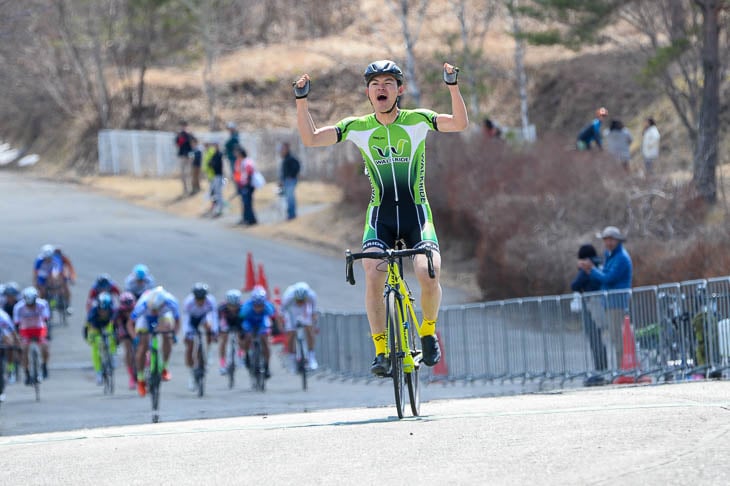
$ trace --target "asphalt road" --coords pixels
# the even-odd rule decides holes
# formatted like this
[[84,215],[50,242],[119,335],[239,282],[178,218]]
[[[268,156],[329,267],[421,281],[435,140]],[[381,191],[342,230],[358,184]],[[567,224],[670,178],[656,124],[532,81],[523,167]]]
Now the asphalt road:
[[[351,286],[344,281],[344,258],[338,259],[284,244],[255,238],[221,220],[187,219],[135,206],[73,184],[57,184],[0,172],[0,191],[3,209],[0,221],[4,230],[0,232],[0,281],[16,280],[23,286],[30,284],[33,260],[44,243],[58,244],[71,256],[79,276],[73,291],[72,305],[76,310],[67,328],[54,328],[51,346],[50,379],[42,385],[42,401],[35,404],[31,389],[17,384],[7,388],[7,400],[0,410],[0,436],[96,426],[144,423],[150,420],[150,404],[128,389],[125,369],[117,369],[117,394],[106,398],[93,382],[89,348],[81,337],[85,296],[98,273],[107,272],[120,284],[136,263],[145,262],[159,282],[182,301],[195,281],[207,281],[218,298],[229,288],[240,288],[244,281],[246,256],[251,251],[257,264],[263,264],[270,287],[278,286],[282,289],[296,281],[307,280],[318,293],[320,306],[324,310],[363,310],[363,285]],[[207,395],[200,401],[187,390],[187,371],[183,364],[183,349],[181,343],[173,349],[171,364],[173,380],[163,386],[162,420],[222,417],[246,414],[294,412],[320,408],[363,405],[376,406],[392,402],[392,390],[386,386],[369,387],[362,385],[355,391],[341,392],[336,382],[313,380],[310,393],[303,393],[296,378],[281,368],[279,359],[274,359],[269,389],[265,396],[255,396],[249,389],[247,377],[240,376],[236,389],[230,392],[217,374],[217,359],[210,359],[214,375],[209,375]],[[447,388],[439,396],[472,395],[474,390]],[[445,302],[457,302],[464,297],[460,292],[446,288]]]
[[[17,384],[8,387],[8,399],[0,408],[0,479],[3,484],[240,484],[256,480],[274,484],[400,484],[411,481],[429,484],[730,484],[730,384],[726,381],[638,387],[609,387],[549,393],[483,398],[488,395],[525,391],[521,385],[428,386],[423,389],[422,417],[396,420],[389,381],[368,384],[316,378],[307,392],[273,359],[273,377],[265,394],[251,392],[243,375],[231,391],[220,377],[209,375],[207,395],[200,399],[187,391],[180,346],[173,350],[173,380],[162,387],[161,424],[150,424],[150,403],[124,387],[124,372],[117,371],[118,385],[116,394],[107,397],[94,385],[86,345],[80,337],[81,321],[75,316],[68,328],[58,329],[52,343],[51,378],[42,384],[41,401],[35,403],[31,389]],[[258,240],[217,222],[187,220],[137,207],[72,186],[31,181],[0,173],[0,199],[3,211],[0,239],[0,279],[29,283],[32,262],[39,247],[49,241],[61,244],[73,257],[81,276],[75,290],[74,307],[81,309],[84,295],[94,276],[104,270],[120,280],[139,260],[148,264],[160,281],[181,297],[195,280],[207,280],[217,293],[241,285],[246,251],[252,251],[257,261],[264,262],[270,284],[283,286],[304,276],[320,291],[323,308],[361,308],[362,288],[344,285],[342,261],[278,243]],[[447,291],[448,298],[458,300],[458,294]]]

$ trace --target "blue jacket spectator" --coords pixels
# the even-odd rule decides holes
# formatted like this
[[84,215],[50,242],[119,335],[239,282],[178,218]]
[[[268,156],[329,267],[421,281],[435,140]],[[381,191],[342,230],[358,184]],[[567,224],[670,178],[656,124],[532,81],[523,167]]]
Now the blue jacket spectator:
[[[617,228],[609,226],[598,236],[603,237],[606,248],[604,256],[604,265],[602,271],[595,267],[590,270],[590,279],[600,282],[600,290],[611,291],[609,290],[631,289],[633,266],[630,256],[623,246],[623,240],[625,239]],[[629,294],[609,294],[607,307],[628,309]]]
[[591,143],[595,141],[597,146],[602,149],[602,140],[601,129],[602,121],[609,115],[606,109],[602,107],[597,110],[595,119],[580,131],[577,138],[577,148],[580,150],[591,150]]

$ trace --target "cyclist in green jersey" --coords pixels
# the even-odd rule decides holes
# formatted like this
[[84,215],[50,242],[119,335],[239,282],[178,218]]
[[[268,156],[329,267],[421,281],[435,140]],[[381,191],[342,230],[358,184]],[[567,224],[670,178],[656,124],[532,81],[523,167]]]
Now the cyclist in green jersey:
[[[299,133],[305,146],[328,146],[347,139],[356,144],[362,154],[372,189],[371,198],[367,211],[363,239],[363,251],[381,251],[395,246],[396,241],[403,239],[409,248],[429,247],[434,250],[433,257],[436,279],[429,279],[426,256],[418,254],[414,259],[414,269],[421,288],[421,302],[423,321],[420,332],[424,364],[433,367],[441,358],[440,348],[436,334],[436,322],[442,294],[439,279],[441,259],[438,250],[438,242],[425,189],[425,141],[428,131],[454,132],[464,130],[468,125],[467,111],[457,83],[458,68],[444,62],[443,77],[451,96],[452,114],[439,114],[427,109],[399,109],[398,102],[405,89],[403,72],[393,61],[383,60],[371,63],[365,70],[366,94],[373,108],[373,113],[365,116],[346,118],[333,125],[317,128],[309,112],[307,98],[310,88],[310,75],[304,74],[294,83]],[[379,261],[365,259],[363,263],[366,276],[366,308],[376,354],[370,370],[377,375],[387,375],[390,371],[390,365],[385,358],[385,306],[381,295],[387,274],[378,268]]]

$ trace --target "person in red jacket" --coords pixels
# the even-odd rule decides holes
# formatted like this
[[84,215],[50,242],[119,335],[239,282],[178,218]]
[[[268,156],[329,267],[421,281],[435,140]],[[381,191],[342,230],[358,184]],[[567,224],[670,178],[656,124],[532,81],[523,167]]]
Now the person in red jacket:
[[234,164],[234,181],[236,182],[242,201],[242,217],[238,224],[250,226],[257,224],[257,220],[253,210],[253,194],[255,189],[253,185],[253,176],[255,171],[255,167],[253,159],[249,158],[245,149],[239,146],[235,148],[236,158]]

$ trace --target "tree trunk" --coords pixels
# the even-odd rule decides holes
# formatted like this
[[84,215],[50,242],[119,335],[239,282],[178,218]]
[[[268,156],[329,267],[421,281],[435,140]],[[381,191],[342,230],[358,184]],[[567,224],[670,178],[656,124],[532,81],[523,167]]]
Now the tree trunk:
[[715,203],[717,199],[716,169],[718,158],[719,131],[720,84],[719,41],[720,26],[719,22],[720,10],[725,2],[721,0],[695,0],[696,5],[702,10],[703,20],[702,67],[704,76],[704,83],[699,117],[698,136],[694,152],[693,177],[693,183],[698,195],[709,203]]
[[518,7],[518,0],[513,0],[510,4],[509,12],[512,19],[512,23],[513,35],[515,39],[515,71],[518,84],[523,141],[530,141],[528,108],[527,79],[524,63],[524,42],[521,38],[521,29],[519,23],[518,14],[516,10]]
[[409,0],[392,0],[388,4],[401,23],[401,31],[403,36],[406,52],[406,88],[413,101],[414,106],[420,106],[421,100],[421,91],[415,76],[416,66],[415,46],[417,42],[421,26],[424,20],[426,7],[428,6],[429,0],[420,0],[415,10],[415,17],[416,27],[412,31],[409,21],[412,6],[410,4]]

